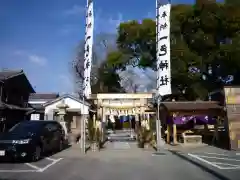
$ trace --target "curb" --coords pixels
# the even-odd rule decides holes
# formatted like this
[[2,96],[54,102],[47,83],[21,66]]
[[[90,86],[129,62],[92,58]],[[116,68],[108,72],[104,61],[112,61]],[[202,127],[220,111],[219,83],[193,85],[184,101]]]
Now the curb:
[[179,152],[172,150],[167,150],[170,152],[174,155],[178,156],[180,158],[189,162],[205,171],[216,177],[221,180],[231,180],[231,179],[214,170],[196,161],[195,161],[189,157],[183,154],[182,154]]

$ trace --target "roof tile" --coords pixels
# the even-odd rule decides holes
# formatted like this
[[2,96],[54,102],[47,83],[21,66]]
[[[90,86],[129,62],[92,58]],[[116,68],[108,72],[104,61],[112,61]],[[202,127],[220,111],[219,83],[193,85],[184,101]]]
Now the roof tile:
[[34,93],[30,94],[29,100],[42,100],[40,99],[49,100],[53,100],[59,97],[59,94],[55,93]]
[[4,80],[10,78],[12,76],[18,75],[19,74],[24,72],[21,70],[3,70],[1,71],[0,72],[0,80]]

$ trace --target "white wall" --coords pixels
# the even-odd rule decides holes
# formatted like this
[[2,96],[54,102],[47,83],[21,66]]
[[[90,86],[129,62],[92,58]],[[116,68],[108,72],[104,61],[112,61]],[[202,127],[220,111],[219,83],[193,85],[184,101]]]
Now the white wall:
[[[65,105],[66,103],[69,107],[69,109],[80,109],[80,113],[83,114],[88,114],[89,112],[89,106],[84,105],[73,99],[69,98],[65,98],[64,101],[65,99]],[[48,119],[53,119],[53,110],[58,109],[57,106],[59,104],[63,101],[61,100],[58,101],[49,105],[45,107],[45,115],[48,115]]]

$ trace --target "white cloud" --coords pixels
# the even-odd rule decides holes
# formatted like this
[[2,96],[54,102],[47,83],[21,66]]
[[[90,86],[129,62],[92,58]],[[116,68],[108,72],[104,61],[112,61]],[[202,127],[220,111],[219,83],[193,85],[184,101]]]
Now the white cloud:
[[42,66],[46,64],[47,60],[46,58],[35,55],[28,55],[29,60],[34,63]]
[[18,50],[13,53],[15,54],[13,55],[22,56],[26,58],[31,62],[37,65],[43,66],[46,65],[47,61],[48,60],[44,57],[34,54],[29,53],[25,51],[19,50]]
[[85,11],[85,7],[77,5],[72,6],[71,8],[64,11],[64,15],[68,15],[66,16],[72,15],[76,15],[83,14]]

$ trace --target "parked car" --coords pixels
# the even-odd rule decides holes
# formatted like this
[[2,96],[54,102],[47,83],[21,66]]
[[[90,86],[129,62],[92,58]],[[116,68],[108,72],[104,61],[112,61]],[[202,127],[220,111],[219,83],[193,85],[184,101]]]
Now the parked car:
[[0,159],[23,160],[38,161],[42,155],[48,152],[61,151],[63,148],[65,140],[65,133],[61,125],[56,121],[49,121],[40,120],[36,121],[23,121],[17,124],[11,128],[8,132],[0,134]]

